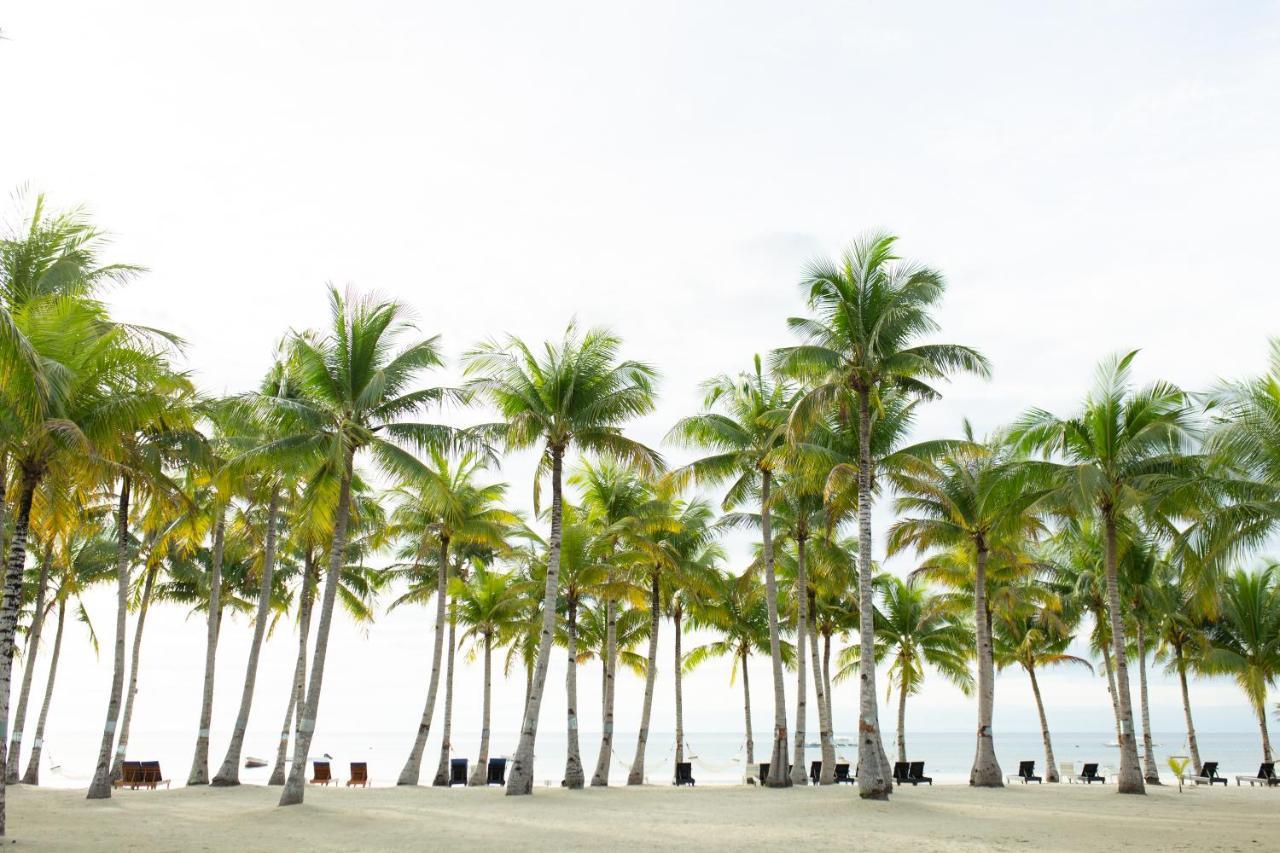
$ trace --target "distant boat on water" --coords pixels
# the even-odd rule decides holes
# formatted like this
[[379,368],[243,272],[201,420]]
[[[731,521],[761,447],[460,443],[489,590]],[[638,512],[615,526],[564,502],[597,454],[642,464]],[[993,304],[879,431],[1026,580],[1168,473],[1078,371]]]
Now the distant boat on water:
[[264,759],[253,757],[246,757],[245,762],[245,768],[257,768],[264,767],[268,764]]

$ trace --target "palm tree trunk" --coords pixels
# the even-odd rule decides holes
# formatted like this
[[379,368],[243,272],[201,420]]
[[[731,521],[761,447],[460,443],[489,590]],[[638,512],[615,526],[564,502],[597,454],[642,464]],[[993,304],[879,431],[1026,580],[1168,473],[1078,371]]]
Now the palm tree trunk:
[[521,734],[506,791],[506,795],[527,795],[532,793],[534,751],[541,703],[554,642],[556,611],[556,603],[558,599],[563,506],[562,499],[563,447],[552,447],[552,484],[551,529],[548,547],[548,563],[544,594],[541,632],[537,658],[524,713]]
[[897,714],[897,728],[896,737],[897,761],[906,763],[905,722],[905,717],[907,698],[906,684],[904,682],[900,687]]
[[1176,665],[1181,691],[1182,701],[1187,732],[1188,745],[1194,769],[1197,776],[1202,774],[1202,766],[1191,708],[1186,672],[1186,665],[1181,644],[1174,644]]
[[[834,767],[836,756],[833,738],[830,696],[825,689],[822,667],[820,663],[817,630],[808,630],[808,636],[816,699],[819,711],[821,753],[822,757],[819,785],[834,785]],[[815,597],[811,589],[807,595],[810,613],[814,611]]]
[[1114,652],[1117,695],[1117,708],[1120,719],[1120,766],[1118,774],[1118,793],[1144,794],[1145,789],[1135,741],[1129,677],[1118,582],[1117,561],[1117,539],[1116,520],[1112,511],[1108,509],[1104,513],[1106,542],[1105,553],[1106,587],[1111,630],[1111,641]]
[[487,786],[487,766],[489,754],[491,707],[491,683],[492,633],[487,631],[483,634],[483,679],[482,726],[479,752],[476,765],[468,784],[472,786]]
[[[121,778],[123,762],[127,751],[134,705],[136,698],[140,664],[140,654],[144,629],[154,586],[154,582],[160,566],[156,565],[148,568],[144,577],[144,588],[139,602],[138,615],[132,647],[129,682],[125,697],[124,706],[111,773],[112,781]],[[148,551],[154,542],[148,542]]]
[[210,784],[214,786],[230,786],[239,785],[239,766],[243,743],[251,711],[256,683],[256,674],[266,626],[270,616],[271,598],[276,553],[277,521],[279,502],[279,490],[273,487],[268,503],[263,567],[253,636],[249,654],[240,704],[232,736],[222,765]]
[[[11,686],[13,653],[22,593],[22,583],[25,566],[26,546],[32,503],[39,476],[24,470],[18,496],[13,532],[10,539],[2,602],[0,606],[0,750],[6,749],[3,726],[7,724]],[[4,775],[0,773],[0,836],[5,835],[5,794]]]
[[804,652],[808,627],[808,588],[805,558],[806,536],[801,531],[797,536],[797,572],[794,591],[796,602],[796,667],[797,681],[794,744],[794,755],[790,777],[793,785],[805,786],[809,783],[805,746],[807,714],[806,657]]
[[222,566],[225,532],[225,508],[219,506],[214,526],[209,599],[207,615],[206,646],[202,703],[197,736],[190,773],[187,781],[188,786],[208,784],[208,757],[213,698],[215,681],[216,653],[220,623],[221,605]]
[[650,633],[646,684],[636,750],[627,782],[628,786],[644,784],[645,753],[647,742],[657,666],[657,653],[660,618],[660,576],[656,566],[651,575],[650,612]]
[[685,741],[683,723],[683,690],[682,677],[683,673],[682,642],[682,611],[678,601],[673,606],[674,651],[675,721],[675,763],[683,763],[685,758],[684,751]]
[[436,605],[432,667],[429,680],[426,702],[417,732],[409,755],[397,781],[398,785],[415,785],[419,784],[422,757],[432,722],[440,677],[446,616],[449,537],[442,535],[440,539],[439,568],[437,574]]
[[1056,762],[1053,750],[1049,725],[1037,679],[1034,665],[1026,666],[1037,708],[1040,723],[1045,754],[1046,767],[1044,775],[1045,782],[1056,783],[1060,781]]
[[994,748],[993,736],[994,688],[994,673],[993,654],[986,589],[986,571],[988,552],[985,542],[980,540],[976,543],[975,578],[974,591],[978,681],[978,724],[976,750],[969,781],[970,786],[985,787],[1003,787],[1003,778]]
[[450,600],[449,609],[446,657],[445,692],[441,748],[437,769],[431,785],[437,787],[449,787],[449,763],[451,756],[451,740],[454,673],[456,638],[456,616],[454,603]]
[[606,635],[603,664],[602,715],[602,728],[601,743],[596,766],[591,783],[592,787],[607,787],[609,783],[609,775],[612,759],[614,701],[615,697],[617,605],[611,596],[605,600],[606,614]]
[[859,391],[859,462],[857,476],[858,483],[859,591],[860,652],[859,683],[859,754],[857,776],[860,798],[887,800],[892,790],[892,779],[883,759],[883,745],[878,719],[874,650],[872,537],[871,518],[872,499],[871,484],[871,430],[869,397],[867,391]]
[[1114,667],[1109,642],[1103,644],[1102,651],[1108,691],[1113,713],[1117,744],[1120,742],[1121,732],[1120,719],[1114,673]]
[[1137,618],[1136,637],[1139,669],[1140,705],[1143,740],[1143,758],[1146,783],[1154,785],[1162,784],[1160,779],[1152,742],[1147,681],[1146,668],[1145,630],[1142,620]]
[[268,782],[268,786],[283,786],[286,780],[285,765],[291,730],[300,723],[300,712],[304,702],[304,692],[306,684],[306,655],[314,597],[318,580],[315,576],[314,552],[308,543],[304,556],[299,608],[299,642],[289,700],[277,749],[277,754],[271,775]]
[[66,607],[65,599],[59,600],[57,625],[42,707],[38,719],[27,769],[22,779],[23,784],[39,785],[39,768],[42,750],[44,732],[53,693],[62,642]]
[[771,471],[763,470],[761,484],[761,523],[764,567],[774,694],[774,729],[770,768],[765,783],[768,787],[788,787],[792,784],[788,769],[789,759],[785,699],[785,683],[783,674],[778,609],[778,593],[775,570],[771,525],[770,495],[772,482]]
[[566,623],[567,645],[566,691],[567,701],[567,753],[565,773],[565,786],[570,789],[579,790],[583,788],[585,780],[581,759],[578,731],[577,700],[577,652],[576,621],[577,601],[572,599],[568,602]]
[[350,512],[353,451],[348,450],[344,461],[335,516],[332,542],[329,554],[329,567],[325,585],[307,695],[295,738],[294,753],[288,777],[279,802],[282,806],[302,803],[304,795],[306,764],[314,732],[321,690],[331,623],[347,547],[347,534]]
[[1273,755],[1266,717],[1265,704],[1259,703],[1255,707],[1260,727],[1262,748],[1263,752],[1263,762],[1269,762],[1273,761]]
[[822,667],[823,681],[827,698],[829,722],[832,730],[832,737],[834,740],[834,694],[831,677],[830,662],[832,647],[832,634],[826,633],[823,640],[823,656]]
[[117,516],[117,611],[112,683],[107,708],[106,718],[95,773],[87,794],[88,799],[110,798],[111,792],[110,763],[123,688],[125,663],[128,591],[131,555],[129,545],[128,522],[131,481],[129,475],[121,477]]
[[45,613],[45,601],[52,556],[51,546],[46,545],[36,592],[31,625],[28,634],[26,657],[23,678],[13,724],[7,759],[6,784],[18,783],[21,754],[21,747],[25,725],[25,721]]
[[747,769],[747,774],[753,778],[755,774],[755,766],[754,743],[749,684],[747,647],[743,645],[741,653],[742,679],[744,699],[745,741]]

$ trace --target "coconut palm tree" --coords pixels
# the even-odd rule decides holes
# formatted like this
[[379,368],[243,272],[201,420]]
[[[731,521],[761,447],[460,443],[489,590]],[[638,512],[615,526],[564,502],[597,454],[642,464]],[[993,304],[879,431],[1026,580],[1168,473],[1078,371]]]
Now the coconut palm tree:
[[621,424],[653,410],[656,370],[645,363],[619,359],[620,338],[602,329],[593,329],[580,336],[574,324],[570,324],[560,344],[547,343],[539,355],[516,337],[484,343],[465,356],[465,374],[471,378],[466,388],[494,405],[502,421],[479,431],[501,439],[508,451],[542,446],[534,488],[536,512],[542,476],[550,474],[552,493],[548,558],[538,646],[519,742],[507,788],[508,796],[532,793],[532,764],[540,707],[555,634],[555,619],[559,588],[564,454],[573,446],[582,451],[627,461],[644,473],[655,473],[662,465],[661,457],[654,451],[622,435]]
[[886,765],[878,718],[873,650],[871,528],[873,478],[872,431],[873,414],[886,394],[894,390],[915,398],[932,399],[939,395],[930,383],[962,370],[985,376],[990,372],[986,359],[970,347],[921,343],[919,338],[937,329],[932,313],[946,288],[941,273],[894,256],[895,236],[878,232],[856,241],[836,262],[818,261],[809,266],[802,283],[813,317],[789,319],[788,324],[804,343],[777,351],[776,364],[787,374],[799,378],[807,387],[791,415],[792,432],[800,434],[833,412],[839,412],[842,426],[849,429],[845,413],[856,413],[859,452],[856,468],[859,536],[860,644],[863,655],[860,677],[859,744],[859,788],[862,798],[886,799],[892,788],[891,768]]
[[1022,445],[1058,457],[1062,504],[1072,512],[1097,517],[1104,535],[1104,578],[1116,682],[1116,708],[1120,723],[1121,755],[1118,790],[1122,793],[1145,793],[1135,737],[1119,585],[1120,527],[1127,516],[1182,498],[1188,483],[1194,483],[1201,468],[1199,458],[1188,453],[1193,433],[1192,408],[1185,394],[1170,383],[1158,382],[1137,391],[1130,386],[1131,367],[1136,351],[1104,363],[1079,415],[1064,419],[1042,410],[1031,410],[1018,421],[1014,433]]
[[1206,620],[1195,592],[1182,582],[1181,572],[1172,568],[1171,560],[1169,573],[1160,579],[1155,587],[1153,609],[1157,627],[1156,659],[1164,662],[1166,671],[1175,674],[1178,678],[1187,735],[1187,743],[1194,772],[1199,776],[1202,772],[1202,765],[1190,699],[1187,674],[1201,669],[1201,663],[1209,645],[1206,633]]
[[778,592],[774,562],[774,545],[771,524],[772,493],[785,442],[787,416],[795,395],[791,385],[766,376],[756,355],[753,372],[734,377],[722,375],[705,383],[704,412],[679,420],[666,439],[681,446],[711,451],[706,455],[671,473],[672,482],[680,486],[690,480],[702,486],[731,482],[722,504],[726,512],[746,503],[759,501],[766,597],[770,613],[771,657],[774,686],[774,733],[769,774],[764,783],[770,787],[790,787],[785,689],[778,618]]

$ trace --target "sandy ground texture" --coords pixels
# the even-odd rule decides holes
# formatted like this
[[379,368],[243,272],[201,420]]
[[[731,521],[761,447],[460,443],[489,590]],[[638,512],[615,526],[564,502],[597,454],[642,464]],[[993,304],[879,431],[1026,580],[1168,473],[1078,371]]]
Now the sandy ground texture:
[[304,805],[277,809],[278,790],[254,786],[118,792],[110,800],[89,802],[80,791],[10,787],[7,848],[37,851],[251,851],[498,850],[507,851],[744,850],[791,845],[816,850],[1005,851],[1258,851],[1280,850],[1280,788],[1202,788],[1180,795],[1175,787],[1154,788],[1146,797],[1119,796],[1110,785],[1017,785],[1001,790],[972,790],[961,785],[898,789],[890,803],[861,802],[850,786],[769,791],[746,787],[591,789],[579,792],[538,788],[532,797],[507,798],[500,789],[309,789]]

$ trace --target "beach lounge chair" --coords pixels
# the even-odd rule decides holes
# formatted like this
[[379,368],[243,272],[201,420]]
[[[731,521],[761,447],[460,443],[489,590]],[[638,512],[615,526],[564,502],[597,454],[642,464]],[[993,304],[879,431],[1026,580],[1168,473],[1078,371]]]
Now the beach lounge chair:
[[696,786],[696,782],[692,776],[691,769],[691,762],[680,762],[676,764],[676,775],[673,784],[677,786],[681,786],[685,785],[692,786]]
[[1256,784],[1269,785],[1280,785],[1280,778],[1277,777],[1275,771],[1275,761],[1270,762],[1263,762],[1260,766],[1257,775],[1252,777],[1251,776],[1239,775],[1235,776],[1238,787],[1242,781],[1247,781],[1252,786]]
[[121,769],[121,776],[113,781],[113,787],[122,788],[127,787],[136,790],[140,783],[142,777],[141,766],[141,762],[133,761],[123,761]]
[[1213,762],[1205,762],[1202,766],[1202,770],[1201,775],[1192,777],[1191,780],[1197,784],[1207,784],[1211,786],[1215,783],[1219,783],[1225,786],[1227,785],[1227,778],[1218,774],[1218,762]]
[[506,786],[505,773],[507,758],[491,758],[488,760],[486,785],[495,785]]
[[333,778],[331,774],[330,763],[327,761],[313,761],[314,774],[308,784],[316,784],[324,786],[331,784],[337,785],[337,780]]
[[893,769],[893,779],[896,784],[900,785],[908,782],[909,770],[910,766],[908,762],[895,762]]
[[1073,778],[1077,775],[1075,771],[1073,762],[1059,762],[1059,776],[1060,780],[1065,780],[1072,783],[1076,780]]
[[1038,783],[1042,783],[1042,778],[1034,774],[1035,761],[1020,761],[1017,773],[1010,775],[1006,775],[1006,781],[1018,780],[1026,784],[1033,781]]
[[468,779],[468,759],[462,758],[455,758],[450,760],[450,773],[449,786],[460,785],[466,786]]
[[164,778],[159,761],[145,761],[140,763],[141,768],[140,771],[141,775],[139,785],[145,785],[154,791],[159,784],[164,784],[168,790],[170,786],[170,780]]
[[811,783],[815,785],[819,784],[822,768],[822,760],[816,760],[811,762],[809,776]]
[[932,786],[932,778],[924,775],[925,762],[911,762],[909,766],[908,775],[906,781],[910,782],[913,786],[922,783],[926,783]]
[[849,764],[845,763],[837,763],[835,766],[835,781],[837,784],[842,783],[854,784],[855,778],[850,776],[850,772]]
[[1073,781],[1080,781],[1089,784],[1094,782],[1105,783],[1105,777],[1098,775],[1097,771],[1098,767],[1098,763],[1085,763],[1080,774],[1070,777]]
[[761,786],[764,786],[770,769],[770,763],[761,763],[759,766],[759,770],[758,779]]
[[350,769],[351,775],[345,784],[349,787],[356,786],[368,787],[369,783],[366,762],[350,762]]

